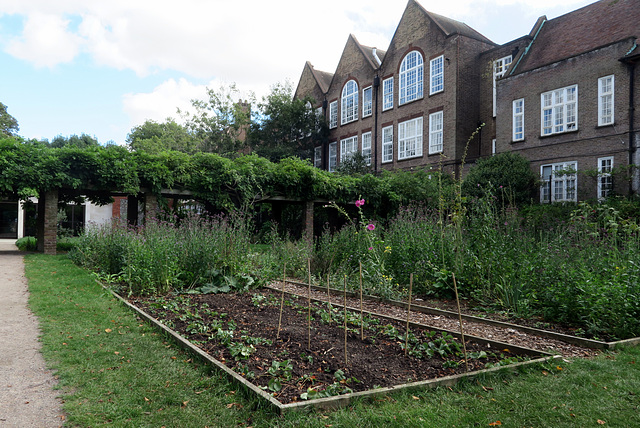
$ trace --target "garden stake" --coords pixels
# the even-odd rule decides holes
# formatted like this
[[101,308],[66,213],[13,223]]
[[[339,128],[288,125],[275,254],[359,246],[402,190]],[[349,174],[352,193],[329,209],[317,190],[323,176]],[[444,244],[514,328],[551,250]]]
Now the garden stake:
[[310,259],[308,259],[308,347],[309,351],[311,349],[310,345],[311,337],[311,276],[310,263]]
[[330,294],[330,274],[328,271],[327,276],[327,297],[329,316],[329,323],[327,324],[331,325],[332,323],[332,308]]
[[413,273],[411,273],[410,276],[410,283],[409,294],[408,305],[406,330],[405,341],[405,356],[407,356],[408,348],[409,329],[410,315],[410,310],[412,294]]
[[360,313],[361,335],[361,340],[364,340],[363,319],[363,296],[362,275],[362,265],[361,261],[359,261],[359,265],[360,285]]
[[283,272],[282,288],[281,297],[281,301],[279,317],[279,321],[277,333],[277,339],[279,339],[279,332],[280,334],[282,316],[284,299],[285,286],[286,272],[286,263],[284,263]]
[[344,305],[344,342],[345,348],[344,346],[345,352],[344,350],[345,356],[345,365],[346,367],[348,363],[347,348],[347,298],[346,289],[347,277],[348,276],[344,275],[344,297],[343,301]]
[[465,341],[461,313],[459,298],[458,294],[457,285],[454,272],[452,273],[453,278],[454,288],[456,299],[458,309],[459,321],[460,325],[461,337],[462,342],[465,361],[466,371],[468,372],[469,370],[467,354]]

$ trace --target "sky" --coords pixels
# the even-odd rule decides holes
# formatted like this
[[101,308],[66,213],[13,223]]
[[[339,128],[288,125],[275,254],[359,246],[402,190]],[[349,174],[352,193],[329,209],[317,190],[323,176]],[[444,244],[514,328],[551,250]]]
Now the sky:
[[[307,60],[318,70],[334,72],[349,35],[353,34],[361,44],[386,50],[407,4],[405,0],[183,0],[0,0],[0,101],[8,107],[8,113],[18,120],[21,137],[51,140],[55,137],[88,134],[102,143],[124,144],[132,128],[150,120],[161,122],[170,117],[180,121],[177,109],[188,110],[193,99],[206,99],[206,90],[235,84],[247,98],[251,92],[259,99],[268,93],[271,86],[289,80],[295,87]],[[539,16],[545,15],[551,19],[591,3],[594,0],[417,0],[426,10],[464,22],[496,43],[503,44],[529,33]]]

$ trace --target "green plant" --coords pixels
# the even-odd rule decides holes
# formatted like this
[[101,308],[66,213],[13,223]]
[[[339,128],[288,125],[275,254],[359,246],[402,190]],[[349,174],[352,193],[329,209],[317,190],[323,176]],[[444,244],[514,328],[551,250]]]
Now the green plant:
[[21,252],[22,251],[36,251],[37,249],[37,241],[35,237],[25,237],[18,239],[15,243],[15,244]]

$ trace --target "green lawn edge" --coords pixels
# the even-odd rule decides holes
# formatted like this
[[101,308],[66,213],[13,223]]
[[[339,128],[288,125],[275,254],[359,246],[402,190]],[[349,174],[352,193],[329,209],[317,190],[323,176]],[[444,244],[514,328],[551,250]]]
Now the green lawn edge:
[[278,415],[219,373],[204,365],[144,322],[101,287],[90,273],[74,264],[65,255],[49,256],[31,254],[25,256],[25,267],[30,293],[29,306],[40,321],[42,351],[49,367],[55,371],[66,417],[65,426],[208,427],[431,427],[510,426],[515,427],[640,426],[640,347],[628,347],[590,359],[573,359],[525,368],[516,373],[498,373],[463,382],[456,386],[401,393],[371,400],[360,400],[345,408],[333,411],[296,412]]

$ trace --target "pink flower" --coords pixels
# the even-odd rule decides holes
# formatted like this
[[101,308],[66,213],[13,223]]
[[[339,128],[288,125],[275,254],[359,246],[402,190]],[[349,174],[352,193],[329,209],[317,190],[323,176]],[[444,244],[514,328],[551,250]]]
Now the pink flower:
[[369,224],[366,226],[367,230],[372,231],[375,229],[375,225],[373,224]]
[[365,204],[365,200],[363,199],[359,199],[361,200],[356,200],[355,204],[358,208],[364,205]]
[[372,250],[373,250],[373,247],[370,247],[367,249]]

